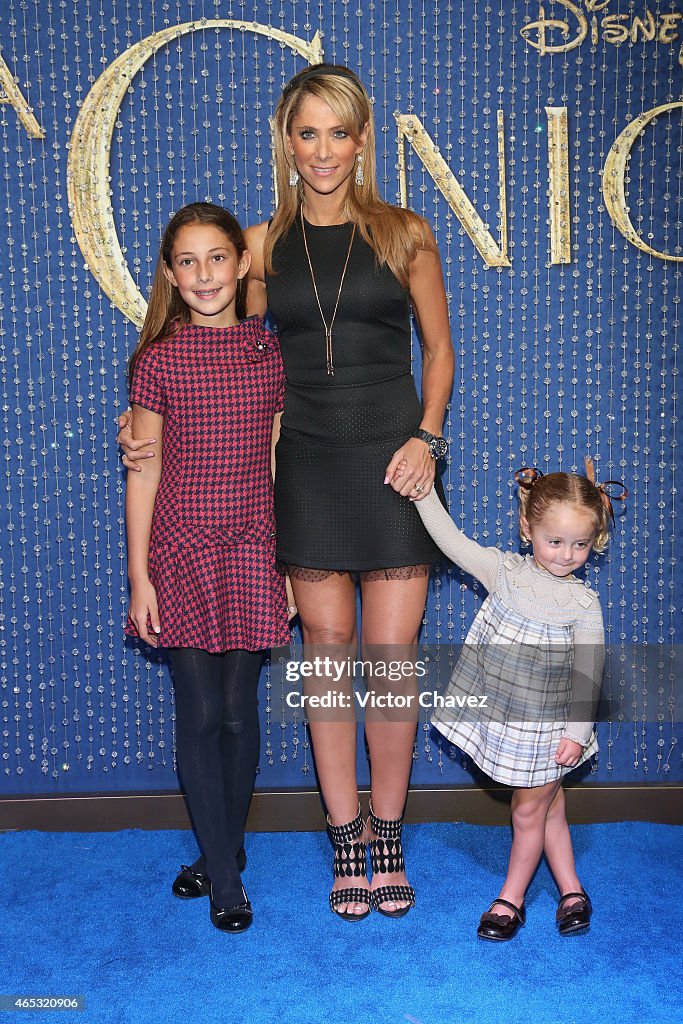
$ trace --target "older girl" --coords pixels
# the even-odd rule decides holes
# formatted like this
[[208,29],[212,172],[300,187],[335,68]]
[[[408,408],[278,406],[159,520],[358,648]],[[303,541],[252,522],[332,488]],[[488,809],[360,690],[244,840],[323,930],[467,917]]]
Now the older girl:
[[206,202],[178,210],[166,229],[141,338],[130,365],[133,432],[136,438],[159,437],[157,459],[141,463],[141,473],[129,473],[126,495],[130,597],[128,633],[169,651],[176,697],[176,733],[179,770],[202,857],[192,866],[183,866],[172,888],[181,899],[210,895],[210,920],[223,932],[242,932],[252,923],[252,910],[239,877],[244,864],[243,835],[259,755],[258,682],[264,649],[289,642],[284,580],[275,563],[270,444],[274,422],[281,408],[284,376],[277,340],[256,315],[246,320],[244,283],[250,259],[241,228],[229,212]]

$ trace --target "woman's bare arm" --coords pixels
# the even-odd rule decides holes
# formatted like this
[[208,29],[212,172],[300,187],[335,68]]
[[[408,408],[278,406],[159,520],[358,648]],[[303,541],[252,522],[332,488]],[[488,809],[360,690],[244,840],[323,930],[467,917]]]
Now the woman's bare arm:
[[267,221],[245,229],[245,239],[252,258],[247,280],[247,314],[264,316],[267,308],[264,257],[264,245],[268,227]]
[[[442,433],[445,410],[451,394],[454,365],[454,355],[450,335],[447,303],[440,260],[431,228],[424,221],[423,228],[426,239],[434,244],[419,249],[410,266],[409,281],[410,297],[422,341],[422,399],[423,413],[420,428],[438,436]],[[415,500],[423,499],[431,489],[435,475],[435,466],[425,442],[414,438],[406,442],[394,455],[386,471],[387,480],[398,492]],[[421,494],[416,494],[412,488],[419,482],[422,487]]]
[[[154,646],[158,645],[157,637],[153,635],[161,630],[155,592],[148,575],[148,561],[152,519],[162,469],[162,443],[160,439],[157,445],[158,458],[141,462],[138,474],[129,474],[126,487],[126,523],[128,546],[128,574],[131,591],[129,614],[141,639]],[[161,440],[163,429],[163,416],[145,409],[138,405],[132,405],[132,437],[147,437],[156,433]],[[148,618],[151,622],[153,633],[149,633]]]

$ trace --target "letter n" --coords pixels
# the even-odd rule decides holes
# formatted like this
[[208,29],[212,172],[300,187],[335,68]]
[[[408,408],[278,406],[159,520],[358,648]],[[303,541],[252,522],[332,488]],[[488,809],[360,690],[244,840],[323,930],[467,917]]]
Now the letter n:
[[17,114],[19,119],[30,138],[44,138],[44,132],[34,116],[31,108],[25,99],[4,59],[0,55],[0,103],[12,105]]
[[401,205],[407,206],[407,193],[404,140],[409,142],[481,255],[489,266],[510,266],[507,245],[507,216],[505,186],[505,164],[503,114],[499,110],[498,117],[499,214],[500,228],[500,245],[496,244],[492,236],[417,116],[395,114],[398,130],[399,166]]

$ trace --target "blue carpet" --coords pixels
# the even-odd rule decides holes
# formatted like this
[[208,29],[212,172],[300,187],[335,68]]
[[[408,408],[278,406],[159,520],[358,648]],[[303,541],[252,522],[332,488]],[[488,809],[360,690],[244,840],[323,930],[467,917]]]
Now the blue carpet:
[[542,864],[527,895],[527,923],[512,943],[484,943],[474,934],[479,915],[498,890],[505,869],[510,839],[509,829],[458,824],[409,826],[405,831],[407,857],[418,906],[403,920],[387,920],[374,913],[364,922],[350,924],[334,919],[326,903],[332,853],[324,833],[252,834],[247,841],[249,863],[244,878],[256,914],[253,929],[238,936],[224,936],[210,925],[207,899],[185,902],[173,898],[169,886],[181,861],[194,858],[192,834],[185,832],[13,833],[0,836],[3,857],[2,994],[85,995],[85,1012],[9,1012],[0,1014],[1,1021],[147,1024],[224,1022],[372,1024],[564,1024],[642,1024],[681,1020],[681,949],[677,904],[682,888],[683,828],[640,823],[572,827],[579,872],[596,908],[588,935],[560,939],[554,928],[556,892],[546,866]]

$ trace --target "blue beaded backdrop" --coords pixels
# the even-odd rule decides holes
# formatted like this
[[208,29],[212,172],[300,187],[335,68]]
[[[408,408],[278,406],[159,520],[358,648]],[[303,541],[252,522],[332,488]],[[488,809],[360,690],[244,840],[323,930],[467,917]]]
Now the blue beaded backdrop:
[[[590,557],[587,575],[600,592],[611,646],[599,763],[588,780],[660,782],[681,778],[675,649],[682,586],[676,568],[677,397],[683,217],[681,212],[683,17],[675,2],[471,0],[156,0],[5,0],[0,17],[0,119],[3,207],[0,223],[0,364],[4,461],[0,582],[0,765],[6,794],[174,788],[174,705],[164,660],[122,640],[127,598],[122,476],[115,441],[115,413],[126,405],[125,365],[137,336],[165,222],[184,203],[206,198],[229,207],[244,225],[268,218],[274,206],[269,119],[283,85],[296,70],[321,59],[347,64],[359,73],[375,101],[380,182],[387,199],[408,204],[432,223],[442,254],[456,357],[456,377],[446,428],[452,446],[444,478],[455,521],[481,542],[518,549],[513,472],[522,464],[582,471],[585,454],[594,456],[599,478],[624,478],[632,494],[605,558]],[[305,722],[283,704],[282,687],[268,667],[262,680],[263,750],[260,786],[311,785],[311,754]],[[421,649],[445,675],[482,598],[481,589],[451,567],[432,583]],[[423,715],[416,744],[413,782],[451,784],[471,781],[459,757],[440,742]]]

